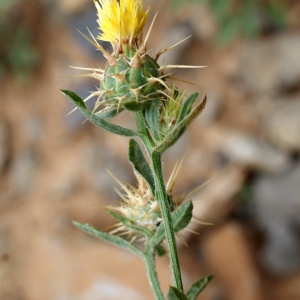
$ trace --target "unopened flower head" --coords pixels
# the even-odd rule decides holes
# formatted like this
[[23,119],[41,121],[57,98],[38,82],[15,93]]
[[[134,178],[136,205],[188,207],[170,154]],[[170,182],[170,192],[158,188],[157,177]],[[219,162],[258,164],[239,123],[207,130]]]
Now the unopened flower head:
[[[135,173],[137,181],[137,188],[129,184],[124,184],[121,182],[110,173],[111,176],[118,182],[122,189],[123,193],[117,190],[116,191],[123,201],[120,204],[120,206],[111,206],[107,207],[108,209],[119,212],[134,224],[139,227],[146,229],[150,234],[154,234],[158,226],[162,220],[161,212],[157,201],[152,195],[148,187],[144,181],[139,175]],[[131,242],[138,240],[143,239],[139,232],[131,228],[126,227],[121,223],[116,224],[116,229],[111,232],[112,234],[117,233],[121,235],[126,235],[131,238]]]
[[[117,190],[118,195],[121,197],[122,201],[119,206],[109,206],[108,209],[119,212],[134,224],[147,230],[149,233],[154,235],[162,219],[162,217],[158,202],[153,196],[147,185],[140,175],[135,173],[137,181],[137,188],[129,184],[124,184],[121,182],[109,172],[109,173],[118,183],[122,187],[123,193]],[[176,165],[166,184],[166,189],[169,196],[171,209],[173,210],[185,200],[184,194],[174,196],[173,191],[174,187],[182,162]],[[143,240],[143,236],[139,232],[120,223],[119,222],[111,233],[113,234],[126,235],[131,239],[131,242],[136,241]]]
[[179,91],[176,87],[174,83],[173,86],[167,90],[164,94],[167,100],[163,101],[162,100],[161,108],[159,114],[159,118],[160,120],[159,125],[160,135],[163,137],[168,134],[176,122],[181,108],[184,96],[184,91]]
[[143,1],[141,0],[94,0],[98,13],[98,20],[99,28],[102,33],[98,37],[99,40],[110,42],[115,48],[126,44],[133,46],[137,42],[140,35],[146,22],[149,7],[146,12],[143,9]]

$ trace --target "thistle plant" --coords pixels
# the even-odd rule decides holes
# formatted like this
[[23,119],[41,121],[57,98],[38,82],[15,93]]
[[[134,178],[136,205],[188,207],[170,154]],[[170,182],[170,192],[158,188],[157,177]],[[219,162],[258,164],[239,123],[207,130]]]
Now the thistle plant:
[[[147,52],[147,43],[155,18],[143,40],[142,33],[149,10],[143,10],[142,0],[94,0],[97,11],[100,34],[96,38],[84,36],[101,52],[108,62],[105,68],[84,68],[88,73],[80,76],[91,77],[99,82],[97,90],[93,92],[84,100],[72,91],[61,90],[68,97],[90,122],[109,132],[129,138],[128,159],[137,178],[137,187],[121,182],[111,174],[119,184],[122,191],[118,192],[122,200],[121,205],[107,207],[108,211],[118,222],[113,231],[107,233],[94,228],[90,225],[74,222],[75,226],[97,238],[130,251],[142,259],[155,299],[165,299],[160,286],[155,266],[155,256],[168,252],[173,283],[170,287],[167,296],[169,300],[183,299],[194,300],[212,278],[211,275],[197,281],[184,293],[175,236],[195,218],[192,213],[193,207],[192,201],[188,200],[192,193],[185,195],[173,195],[173,189],[181,164],[177,164],[168,181],[164,181],[161,156],[170,147],[176,143],[191,123],[205,107],[206,97],[199,103],[195,103],[199,93],[194,93],[186,97],[184,91],[179,91],[174,82],[170,82],[169,69],[186,67],[201,68],[200,66],[161,65],[157,63],[158,57],[178,44],[165,49],[152,56]],[[120,126],[108,120],[127,110],[131,112],[136,124],[135,130]],[[113,49],[111,54],[102,47],[98,40],[110,42]],[[96,99],[94,109],[89,112],[84,103],[92,98]],[[165,251],[163,244],[164,239],[168,243]]]

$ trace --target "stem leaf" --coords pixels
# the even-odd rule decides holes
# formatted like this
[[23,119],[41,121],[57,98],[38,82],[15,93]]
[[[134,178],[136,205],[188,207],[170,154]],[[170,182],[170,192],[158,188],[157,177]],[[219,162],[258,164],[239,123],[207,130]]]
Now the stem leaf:
[[102,232],[94,228],[90,225],[77,222],[74,221],[73,223],[76,227],[89,234],[99,239],[122,248],[130,251],[138,256],[143,258],[143,253],[137,248],[127,241],[122,238]]
[[144,235],[145,236],[149,236],[151,235],[149,231],[148,230],[144,228],[134,224],[127,218],[110,210],[108,210],[109,214],[113,216],[114,218],[120,222],[125,226],[132,229],[137,231]]
[[131,137],[137,135],[137,132],[106,121],[105,119],[108,119],[107,115],[103,118],[101,115],[90,112],[86,107],[83,100],[75,93],[71,91],[67,90],[61,90],[62,93],[68,97],[71,101],[82,113],[90,122],[99,127],[103,129],[118,135]]
[[195,300],[199,293],[202,292],[209,282],[213,279],[214,275],[212,274],[209,275],[203,278],[192,284],[188,291],[186,295],[188,299],[189,300]]
[[114,117],[124,110],[121,106],[119,109],[115,108],[108,110],[100,111],[95,113],[95,115],[105,120],[106,120],[110,119]]
[[133,167],[136,172],[145,180],[149,187],[153,195],[154,195],[155,191],[155,185],[153,176],[152,171],[141,150],[138,143],[133,139],[132,138],[129,142],[129,151],[128,155],[129,161]]
[[149,104],[149,101],[145,101],[141,102],[131,101],[133,102],[127,102],[122,104],[125,109],[136,112],[137,111],[141,111],[146,108]]
[[[171,213],[173,228],[175,232],[178,232],[186,227],[189,223],[192,217],[193,204],[192,201],[188,201],[180,206],[175,210]],[[165,232],[164,228],[163,223],[161,223],[152,239],[152,244],[157,245],[161,243],[165,237]]]
[[[176,232],[178,232],[185,228],[190,222],[192,218],[193,202],[191,201],[187,201],[186,203],[182,204],[179,208],[174,211],[174,215],[172,212],[172,219],[175,233]],[[175,212],[178,211],[178,212],[176,215]]]
[[189,300],[184,294],[175,287],[170,286],[169,291],[168,289],[167,299],[170,300]]
[[159,257],[161,257],[165,255],[166,253],[166,252],[162,245],[157,245],[155,251],[156,249],[156,255]]
[[160,140],[159,127],[159,112],[160,100],[158,99],[156,99],[151,102],[151,103],[145,110],[145,118],[147,123],[150,128],[154,138],[158,141]]
[[176,124],[180,123],[190,112],[193,104],[197,98],[199,94],[200,93],[196,93],[198,92],[192,94],[186,99],[181,108],[177,119]]

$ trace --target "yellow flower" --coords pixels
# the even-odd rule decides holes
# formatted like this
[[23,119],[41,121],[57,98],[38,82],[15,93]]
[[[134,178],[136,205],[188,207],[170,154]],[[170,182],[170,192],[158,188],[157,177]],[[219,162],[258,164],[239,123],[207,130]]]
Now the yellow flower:
[[121,45],[127,45],[133,46],[137,42],[140,35],[146,22],[147,15],[149,11],[149,7],[146,12],[143,9],[143,0],[94,0],[98,13],[98,19],[99,29],[103,32],[98,37],[99,40],[110,42],[114,48],[121,48]]

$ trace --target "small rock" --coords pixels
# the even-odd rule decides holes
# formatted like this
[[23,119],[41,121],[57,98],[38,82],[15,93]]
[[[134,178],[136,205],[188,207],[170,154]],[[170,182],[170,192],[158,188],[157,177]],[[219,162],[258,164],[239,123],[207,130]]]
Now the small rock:
[[[243,169],[239,167],[229,166],[215,174],[212,179],[205,183],[202,189],[191,198],[196,202],[194,204],[193,215],[197,216],[197,219],[214,224],[218,224],[224,220],[232,210],[235,205],[234,195],[238,192],[243,184],[245,177]],[[182,233],[186,240],[192,235],[192,231],[198,232],[208,228],[208,226],[195,222],[191,222],[188,227],[191,231],[187,230]],[[201,199],[201,202],[196,200]]]
[[211,132],[209,134],[210,139],[214,141],[216,147],[223,156],[230,161],[252,169],[253,170],[269,173],[280,173],[287,169],[290,165],[290,161],[288,157],[284,152],[277,149],[272,146],[265,141],[257,138],[246,133],[239,131],[227,130],[218,128],[218,129]]
[[294,33],[292,34],[285,34],[281,35],[255,43],[245,45],[241,55],[240,72],[246,88],[254,93],[274,92],[282,90],[291,89],[300,82],[300,62],[299,58],[300,48],[300,37],[299,33]]
[[261,252],[260,256],[262,263],[267,270],[272,273],[278,276],[284,276],[289,275],[300,268],[300,252],[298,247],[299,241],[295,232],[292,222],[289,222],[286,218],[282,218],[278,217],[278,218],[271,219],[269,223],[266,228],[267,232],[264,246]]
[[264,265],[269,272],[278,275],[286,275],[300,267],[300,251],[298,247],[299,241],[297,230],[300,226],[300,206],[299,202],[300,188],[300,163],[297,163],[288,173],[275,176],[260,176],[254,183],[255,218],[260,226],[265,232],[266,238],[266,242],[262,250],[261,258]]
[[49,185],[50,195],[54,197],[52,198],[59,199],[66,199],[69,197],[78,190],[79,182],[79,173],[78,171],[71,168],[72,167],[67,168],[61,164],[63,166],[57,174],[55,178]]
[[260,286],[260,281],[251,252],[247,238],[241,226],[237,223],[231,222],[213,230],[203,238],[201,245],[201,249],[203,249],[205,257],[215,274],[215,278],[219,280],[223,286],[226,294],[226,299],[237,300],[258,300],[263,299]]
[[43,124],[41,119],[38,115],[30,114],[26,119],[24,123],[24,132],[30,143],[31,142],[37,142],[38,139],[42,137],[43,133]]
[[36,166],[36,158],[34,154],[31,149],[27,149],[22,152],[15,158],[13,163],[12,166],[10,174],[11,180],[14,187],[14,191],[17,193],[21,194],[25,194],[29,192],[32,186],[34,177],[34,173]]
[[279,103],[274,109],[270,111],[265,115],[266,123],[266,130],[267,134],[271,139],[274,143],[285,150],[292,151],[300,151],[300,94],[292,97],[282,99],[278,101]]
[[[76,300],[90,300],[107,299],[114,300],[129,299],[140,300],[153,299],[153,295],[147,279],[142,261],[136,256],[129,252],[107,244],[83,234],[77,233],[76,238],[77,242],[66,242],[65,240],[55,239],[53,234],[37,230],[30,240],[30,244],[18,254],[20,259],[27,257],[26,261],[13,271],[17,272],[20,285],[23,289],[27,299],[38,299],[51,300],[55,299]],[[158,271],[161,276],[160,280],[164,293],[170,282],[170,274],[166,259],[158,261]]]
[[121,299],[142,300],[146,300],[143,294],[127,286],[122,284],[118,281],[111,278],[103,278],[105,279],[100,279],[91,284],[89,288],[82,294],[75,297],[73,296],[70,297],[66,296],[65,300],[98,300],[100,294],[103,299],[117,300]]

